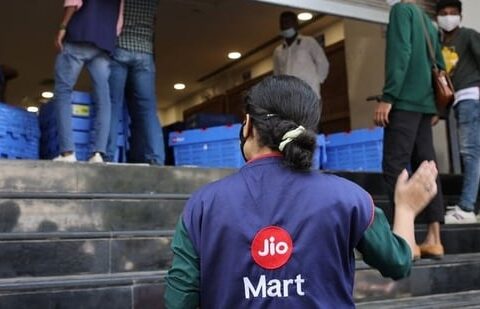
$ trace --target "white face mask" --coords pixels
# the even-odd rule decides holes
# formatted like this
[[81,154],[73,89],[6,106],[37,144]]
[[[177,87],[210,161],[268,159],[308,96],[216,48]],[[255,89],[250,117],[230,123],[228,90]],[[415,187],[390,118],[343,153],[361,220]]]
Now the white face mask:
[[296,35],[296,30],[293,28],[288,28],[288,29],[281,31],[281,35],[285,38],[287,38],[285,39],[291,38]]
[[449,32],[450,32],[460,26],[461,20],[461,16],[459,15],[447,15],[445,16],[439,16],[437,17],[437,21],[439,25],[444,31]]
[[391,6],[395,6],[394,5],[401,2],[401,0],[386,0],[387,4]]

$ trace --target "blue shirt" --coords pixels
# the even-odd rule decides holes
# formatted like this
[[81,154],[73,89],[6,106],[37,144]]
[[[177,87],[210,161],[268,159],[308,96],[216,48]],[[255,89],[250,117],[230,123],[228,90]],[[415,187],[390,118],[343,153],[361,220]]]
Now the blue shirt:
[[353,289],[355,266],[353,251],[373,218],[373,203],[369,194],[356,185],[345,179],[316,172],[304,173],[295,172],[283,166],[280,158],[263,158],[247,164],[239,172],[203,188],[194,194],[186,206],[183,216],[183,222],[200,260],[201,308],[354,308]]
[[74,14],[67,27],[67,32],[66,41],[70,43],[89,43],[109,53],[113,52],[115,48],[117,36],[117,24],[120,7],[120,0],[84,0],[81,8]]

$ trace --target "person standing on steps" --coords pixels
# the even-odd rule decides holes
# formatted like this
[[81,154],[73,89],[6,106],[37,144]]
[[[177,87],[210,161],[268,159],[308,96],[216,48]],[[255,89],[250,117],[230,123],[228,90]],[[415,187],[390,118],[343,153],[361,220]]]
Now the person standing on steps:
[[[299,24],[297,16],[294,12],[287,11],[280,14],[280,25],[281,35],[284,39],[283,43],[275,49],[273,58],[274,66],[273,70],[275,75],[290,75],[295,76],[305,81],[312,88],[319,98],[321,98],[320,89],[320,84],[323,84],[327,77],[329,72],[329,62],[323,49],[315,38],[299,34]],[[321,114],[322,104],[320,100],[320,112]]]
[[110,112],[111,107],[108,81],[110,73],[110,54],[114,51],[116,39],[121,30],[121,0],[65,0],[64,4],[65,8],[64,13],[55,42],[58,53],[55,65],[55,77],[54,98],[60,150],[60,155],[53,161],[68,162],[75,162],[76,160],[71,118],[72,110],[71,102],[73,89],[84,66],[86,66],[92,81],[96,115],[94,122],[95,138],[93,150],[89,162],[94,163],[102,163],[106,150],[110,125]]
[[459,147],[463,165],[464,175],[461,195],[457,205],[449,207],[445,217],[445,223],[450,224],[476,223],[475,209],[480,181],[480,35],[476,30],[460,27],[462,16],[462,3],[458,0],[440,0],[437,4],[437,21],[442,33],[443,54],[447,69],[455,89],[455,100],[453,106],[453,111],[457,121]]
[[[416,0],[386,0],[392,6],[386,36],[386,53],[385,82],[382,99],[377,105],[374,114],[374,124],[385,128],[384,135],[383,158],[383,173],[391,202],[395,207],[393,195],[396,179],[402,171],[410,166],[414,172],[424,160],[436,161],[433,143],[432,127],[438,120],[432,81],[432,64],[428,54],[427,43],[424,29],[425,25],[435,49],[438,68],[444,68],[437,31],[429,18],[416,4]],[[415,247],[415,258],[423,257],[440,258],[445,254],[440,235],[440,225],[444,220],[444,206],[440,180],[437,179],[438,193],[420,217],[419,222],[427,223],[428,227],[426,238],[420,245]]]
[[108,159],[112,160],[115,154],[118,131],[118,121],[120,117],[126,94],[128,99],[128,108],[131,121],[131,127],[132,133],[130,155],[129,161],[135,163],[147,163],[155,165],[164,165],[165,153],[162,128],[157,115],[157,101],[155,88],[156,82],[156,73],[154,51],[154,39],[156,15],[158,10],[158,0],[125,0],[124,17],[124,23],[122,33],[118,39],[117,46],[112,60],[110,82],[112,105],[112,118],[108,148]]

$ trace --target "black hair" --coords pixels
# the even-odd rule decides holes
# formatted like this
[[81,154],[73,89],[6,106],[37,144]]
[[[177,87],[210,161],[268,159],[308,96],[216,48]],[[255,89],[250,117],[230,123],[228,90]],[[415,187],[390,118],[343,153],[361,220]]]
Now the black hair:
[[436,13],[438,14],[440,10],[441,10],[447,7],[454,7],[458,8],[459,12],[462,13],[462,2],[458,0],[440,0],[437,2],[436,9]]
[[260,146],[265,146],[273,150],[279,150],[279,146],[285,133],[302,126],[307,130],[303,133],[286,145],[282,151],[285,165],[295,170],[306,171],[311,168],[313,155],[316,147],[316,131],[320,117],[319,98],[310,86],[303,81],[293,76],[280,75],[266,78],[250,90],[245,99],[246,111],[250,116],[253,126],[258,134]]
[[297,20],[297,14],[293,13],[295,12],[289,11],[285,11],[281,13],[280,18],[281,19],[287,19],[291,18],[292,19]]

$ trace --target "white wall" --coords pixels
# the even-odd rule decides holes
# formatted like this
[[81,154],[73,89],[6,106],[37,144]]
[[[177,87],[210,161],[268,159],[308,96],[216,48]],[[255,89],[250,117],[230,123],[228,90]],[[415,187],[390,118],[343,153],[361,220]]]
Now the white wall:
[[349,91],[350,116],[352,129],[364,128],[373,126],[373,110],[375,106],[375,102],[366,102],[367,97],[373,95],[381,94],[384,82],[385,44],[384,32],[385,26],[368,22],[348,19],[344,21],[345,27],[345,47],[348,85]]
[[478,0],[464,0],[462,1],[463,5],[463,26],[470,28],[472,28],[478,31],[480,31],[480,1]]

